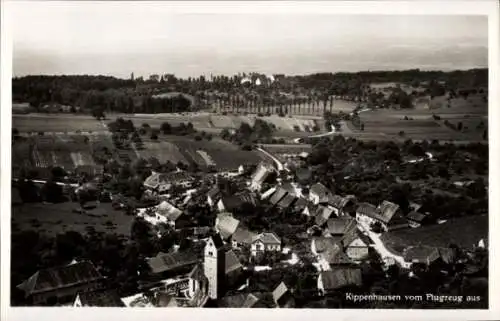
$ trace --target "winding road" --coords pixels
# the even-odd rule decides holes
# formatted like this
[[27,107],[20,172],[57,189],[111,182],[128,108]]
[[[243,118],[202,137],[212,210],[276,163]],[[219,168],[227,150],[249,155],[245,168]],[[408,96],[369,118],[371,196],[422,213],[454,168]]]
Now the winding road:
[[274,161],[279,172],[280,171],[285,170],[285,168],[284,164],[280,161],[274,156],[265,150],[260,147],[257,147],[256,149],[263,153]]

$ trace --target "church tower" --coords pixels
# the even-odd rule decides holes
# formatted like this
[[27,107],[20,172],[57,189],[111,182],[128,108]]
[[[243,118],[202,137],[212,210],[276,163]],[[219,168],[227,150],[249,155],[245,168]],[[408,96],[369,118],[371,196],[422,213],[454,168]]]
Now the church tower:
[[207,242],[204,249],[204,274],[208,280],[208,294],[209,298],[214,300],[220,298],[222,295],[224,290],[225,272],[225,249],[224,244],[219,234],[210,237]]

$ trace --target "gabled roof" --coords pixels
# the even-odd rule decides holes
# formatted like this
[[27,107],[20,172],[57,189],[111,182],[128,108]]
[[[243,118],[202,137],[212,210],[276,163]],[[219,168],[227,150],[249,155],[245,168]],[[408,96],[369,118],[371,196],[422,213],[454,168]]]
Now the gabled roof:
[[97,291],[90,291],[78,293],[78,297],[80,301],[83,306],[96,307],[125,307],[125,305],[118,294],[116,290],[99,290]]
[[436,247],[420,246],[412,246],[414,247],[409,247],[405,249],[404,253],[404,257],[405,261],[409,262],[413,262],[429,264],[437,260],[440,256],[439,251]]
[[163,216],[167,218],[169,221],[173,221],[175,222],[183,213],[182,211],[166,201],[164,201],[157,206],[157,210],[158,214]]
[[196,253],[192,251],[179,251],[174,253],[163,253],[161,252],[156,256],[147,260],[147,263],[151,269],[152,273],[161,273],[178,268],[190,265],[195,264],[200,260]]
[[287,195],[281,199],[277,205],[278,205],[278,207],[285,209],[291,206],[296,199],[296,196],[293,195],[289,193]]
[[270,199],[270,203],[274,205],[278,204],[281,199],[287,195],[287,191],[280,186],[277,189],[273,194]]
[[228,274],[243,267],[240,262],[233,250],[230,250],[225,253],[225,273]]
[[336,247],[338,244],[337,240],[333,238],[327,237],[314,237],[311,242],[314,242],[317,254],[318,253],[322,253],[331,247]]
[[321,272],[319,276],[322,280],[323,286],[325,290],[334,290],[342,288],[348,286],[361,286],[362,282],[361,269],[352,267],[350,268],[336,268],[329,271],[325,271]]
[[290,194],[294,195],[296,194],[296,190],[292,183],[291,182],[287,182],[283,184],[282,183],[281,188],[282,188]]
[[275,233],[269,232],[265,232],[260,234],[259,234],[257,238],[253,241],[255,241],[259,240],[265,244],[281,244],[281,240]]
[[234,234],[239,224],[239,220],[235,219],[231,214],[227,213],[222,213],[217,216],[216,223],[216,228],[218,232],[219,232],[223,239],[227,239],[228,238]]
[[92,262],[88,261],[81,262],[59,267],[40,270],[34,274],[28,279],[16,287],[23,291],[24,291],[26,296],[38,293],[61,289],[66,287],[83,284],[102,279],[104,278],[96,269]]
[[327,201],[326,197],[327,198],[329,194],[331,194],[330,190],[327,187],[320,183],[314,183],[310,188],[309,193],[311,194],[315,194],[319,196],[320,200],[324,199],[324,201]]
[[408,220],[420,223],[427,217],[427,215],[417,212],[413,211],[407,214],[409,215],[406,216]]
[[325,224],[330,217],[334,211],[332,207],[328,206],[319,206],[316,212],[315,219],[315,221],[316,225],[321,226]]
[[380,216],[380,220],[385,223],[389,223],[399,209],[400,207],[396,204],[385,200],[379,205],[378,210]]
[[288,288],[285,284],[284,282],[280,282],[280,284],[273,290],[272,295],[275,302],[279,305],[280,305],[280,299],[282,299],[286,294],[290,292]]
[[245,228],[240,225],[235,231],[232,236],[232,241],[234,241],[238,243],[243,244],[249,245],[258,237],[257,234],[252,232]]
[[327,224],[327,228],[331,235],[343,235],[347,234],[350,230],[354,228],[355,229],[357,224],[356,220],[350,217],[344,217],[336,217],[328,219]]
[[297,211],[301,211],[307,206],[308,202],[309,201],[304,198],[298,198],[294,205],[294,209]]
[[260,299],[260,293],[240,293],[242,294],[237,294],[225,297],[221,299],[223,306],[229,308],[252,308],[257,307]]
[[364,202],[360,203],[359,204],[356,211],[356,212],[363,215],[374,218],[378,216],[377,213],[377,207],[372,204]]
[[244,203],[241,198],[236,195],[226,195],[221,198],[219,202],[222,202],[224,209],[230,212],[235,211],[233,210],[237,209]]

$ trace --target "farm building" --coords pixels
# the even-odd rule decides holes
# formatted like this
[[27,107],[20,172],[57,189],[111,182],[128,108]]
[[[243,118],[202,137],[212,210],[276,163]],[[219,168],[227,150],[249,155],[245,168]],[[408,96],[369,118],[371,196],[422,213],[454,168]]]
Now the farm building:
[[231,240],[232,244],[234,248],[237,248],[241,246],[248,247],[250,246],[257,237],[257,234],[250,231],[246,228],[242,226],[240,223],[233,234],[232,233]]
[[22,283],[16,287],[24,293],[26,298],[34,305],[57,305],[69,303],[73,301],[78,293],[102,289],[104,285],[105,278],[101,275],[90,261],[77,262],[64,266],[46,269],[38,271]]
[[161,279],[167,277],[171,277],[176,275],[180,275],[189,271],[201,260],[199,256],[192,251],[185,250],[187,251],[179,251],[172,253],[164,253],[160,252],[154,257],[148,259],[147,263],[150,269],[152,276],[156,279]]
[[355,206],[356,200],[355,196],[351,195],[349,195],[345,197],[343,197],[339,195],[332,195],[329,197],[328,204],[332,207],[333,207],[335,214],[338,216],[348,215],[355,216]]
[[357,229],[357,224],[356,220],[348,217],[335,217],[327,220],[326,230],[328,234],[334,237],[342,237],[349,233],[353,230]]
[[265,163],[260,163],[253,174],[251,179],[250,188],[253,190],[259,191],[262,185],[271,174],[275,171],[273,167],[272,166]]
[[345,268],[337,268],[330,271],[324,271],[319,274],[318,279],[318,284],[317,286],[319,294],[324,296],[337,290],[347,287],[358,286],[362,286],[362,277],[360,268],[354,267],[347,267]]
[[371,224],[376,222],[380,223],[384,231],[394,230],[408,227],[408,224],[406,220],[403,216],[401,211],[398,205],[388,201],[383,201],[377,208],[371,204],[367,203],[360,203],[356,211],[356,219],[367,224]]
[[449,248],[441,248],[425,246],[416,246],[405,249],[404,253],[404,257],[405,261],[409,264],[422,264],[427,266],[441,262],[447,264],[452,263],[456,254],[454,250]]
[[321,204],[328,203],[329,197],[331,196],[331,192],[327,187],[320,183],[315,183],[317,184],[313,184],[309,190],[309,199],[315,204]]
[[328,220],[332,215],[333,214],[334,216],[334,211],[333,207],[329,206],[327,206],[319,205],[317,209],[316,208],[315,219],[315,223],[318,227],[322,227]]
[[256,256],[262,253],[269,252],[267,251],[277,252],[281,251],[281,239],[274,233],[261,233],[254,239],[251,245],[251,252],[252,256]]
[[143,184],[145,188],[156,192],[160,194],[164,193],[170,189],[173,184],[189,186],[193,179],[193,177],[188,173],[184,171],[176,171],[174,172],[166,173],[162,173],[154,172],[145,180]]
[[116,290],[98,290],[96,291],[90,291],[78,293],[72,307],[125,307],[125,305],[118,294]]
[[188,220],[185,214],[184,216],[182,211],[173,205],[166,201],[164,201],[158,205],[156,209],[156,217],[159,222],[167,223],[175,228],[179,228],[182,224],[184,220]]

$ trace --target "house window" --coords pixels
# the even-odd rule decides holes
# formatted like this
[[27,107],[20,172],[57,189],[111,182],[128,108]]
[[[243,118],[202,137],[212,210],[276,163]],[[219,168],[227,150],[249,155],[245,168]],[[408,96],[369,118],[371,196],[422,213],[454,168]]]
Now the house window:
[[208,252],[209,256],[213,256],[213,252],[211,251]]
[[256,250],[259,251],[263,250],[262,249],[261,244],[257,244],[256,246]]

